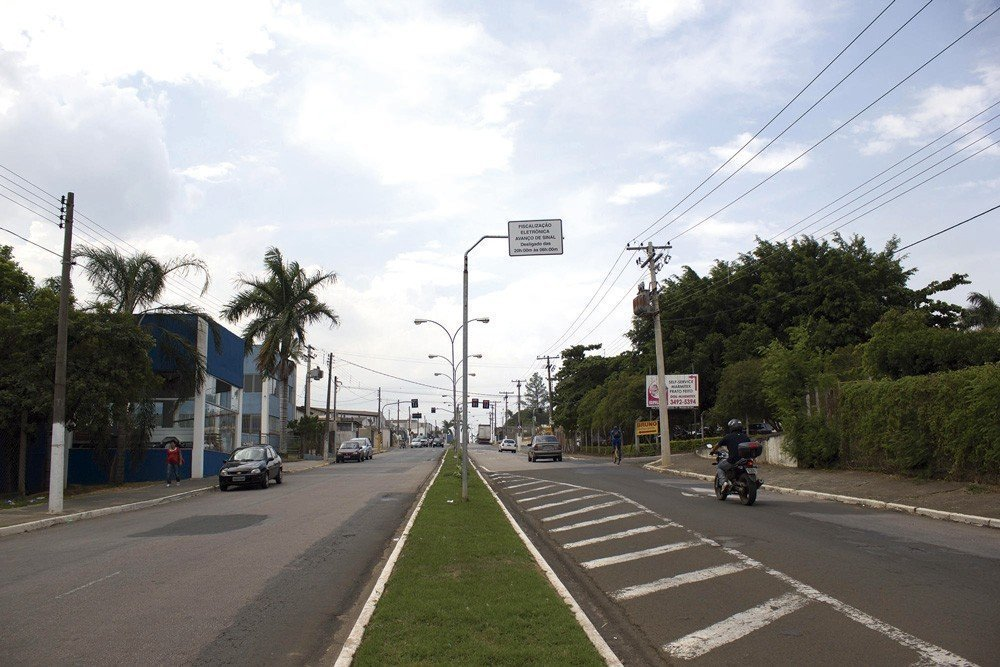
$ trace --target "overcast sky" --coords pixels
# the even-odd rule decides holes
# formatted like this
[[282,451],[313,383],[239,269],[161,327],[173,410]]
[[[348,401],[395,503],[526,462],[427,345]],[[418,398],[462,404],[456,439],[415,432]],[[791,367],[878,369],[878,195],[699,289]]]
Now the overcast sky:
[[[789,125],[922,7],[925,1],[899,0],[737,159],[696,195],[662,217],[785,105],[883,9],[885,2],[817,2],[813,0],[552,2],[287,2],[280,1],[62,2],[5,0],[0,28],[0,166],[0,193],[36,211],[0,199],[0,225],[50,250],[61,250],[61,231],[40,213],[50,202],[28,198],[21,176],[54,195],[75,191],[79,242],[104,238],[167,258],[191,252],[210,263],[212,283],[208,296],[194,299],[192,284],[177,283],[167,301],[197,303],[212,313],[232,295],[237,274],[259,271],[265,249],[272,245],[309,268],[338,273],[339,282],[321,293],[342,319],[339,328],[315,327],[309,338],[322,354],[334,353],[344,407],[374,409],[377,386],[387,401],[420,397],[425,409],[445,392],[364,371],[360,366],[450,390],[449,366],[426,355],[451,353],[448,338],[434,325],[413,326],[416,316],[438,320],[452,331],[461,321],[462,254],[482,235],[505,234],[508,219],[562,218],[565,255],[508,258],[505,240],[485,240],[470,256],[470,315],[491,320],[470,325],[472,392],[495,395],[544,366],[534,358],[576,343],[603,343],[612,354],[625,348],[632,292],[643,274],[623,247],[633,241],[673,242],[670,272],[687,264],[698,271],[751,247],[755,236],[786,238],[787,228],[1000,100],[1000,16],[992,17],[860,116],[837,129],[995,9],[993,0],[936,0],[739,174],[677,220],[677,216]],[[894,234],[907,244],[1000,203],[997,105],[888,174],[892,175],[972,129],[971,133],[875,192],[819,222],[814,215],[812,232],[859,233],[879,248]],[[914,287],[964,271],[973,282],[947,296],[961,303],[971,289],[1000,296],[1000,211],[911,249],[905,264],[917,268]],[[59,274],[58,257],[2,231],[0,243],[14,245],[17,260],[38,278]],[[836,129],[830,138],[733,206],[719,210]],[[965,158],[969,159],[864,217],[853,218]],[[931,167],[881,200],[874,196]],[[313,392],[314,405],[325,403],[325,380]]]

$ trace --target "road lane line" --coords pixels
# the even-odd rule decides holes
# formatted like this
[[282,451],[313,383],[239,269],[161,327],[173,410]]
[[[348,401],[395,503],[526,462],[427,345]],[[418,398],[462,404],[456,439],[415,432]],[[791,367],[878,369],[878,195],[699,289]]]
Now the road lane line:
[[585,521],[558,528],[553,529],[549,532],[554,533],[562,532],[585,527],[597,525],[614,521],[639,515],[645,514],[647,512],[639,511],[634,511],[610,516],[599,519]]
[[708,568],[661,579],[653,582],[628,587],[612,592],[611,597],[617,600],[626,600],[635,598],[687,584],[698,582],[742,571],[750,568],[750,565],[741,562]]
[[592,569],[609,565],[631,562],[638,559],[660,555],[677,551],[691,547],[702,545],[702,541],[689,541],[662,545],[648,549],[618,555],[595,559],[590,561],[582,562],[581,566],[587,569]]
[[610,534],[586,539],[573,542],[563,545],[565,549],[575,548],[629,537],[640,534],[656,531],[668,527],[665,525],[650,525]]
[[608,495],[605,493],[596,493],[566,500],[549,503],[533,507],[525,508],[532,511],[547,509],[581,501]]
[[[528,498],[519,499],[519,502],[526,503],[554,496],[577,492],[577,489],[569,488],[571,489],[567,489],[539,495]],[[551,487],[541,487],[532,491],[540,490]]]
[[55,599],[59,599],[84,589],[106,580],[118,575],[122,572],[120,570],[85,584],[64,593],[57,595]]
[[510,494],[513,496],[517,496],[525,494],[535,493],[539,491],[560,486],[554,483],[543,486],[525,490],[520,491]]
[[595,505],[551,516],[540,519],[545,522],[566,518],[610,507],[622,503],[621,499]]
[[690,660],[701,656],[719,647],[741,638],[749,633],[762,628],[774,621],[799,609],[809,603],[809,599],[796,593],[788,593],[763,603],[755,607],[736,614],[724,620],[663,646],[663,649],[676,658]]

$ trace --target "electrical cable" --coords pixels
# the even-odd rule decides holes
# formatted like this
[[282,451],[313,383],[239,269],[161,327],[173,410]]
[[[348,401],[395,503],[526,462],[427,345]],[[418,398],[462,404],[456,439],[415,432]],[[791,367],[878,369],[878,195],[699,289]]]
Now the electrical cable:
[[[45,213],[40,212],[23,203],[20,202],[5,194],[0,191],[0,197],[1,197],[37,216],[42,217],[47,222],[49,222],[57,226],[61,226],[61,224],[57,221],[47,218]],[[14,193],[14,191],[0,184],[0,186]]]
[[[811,146],[773,173],[716,211],[669,239],[671,243],[732,206],[765,184],[813,150],[822,144],[898,88],[946,52],[999,11],[999,6],[930,58],[867,105],[853,115]],[[659,233],[667,226],[662,226],[653,233]]]
[[15,187],[27,194],[21,194],[7,186],[0,184],[1,187],[30,202],[34,205],[40,206],[44,210],[52,209],[50,213],[58,217],[62,214],[61,203],[58,205],[43,201],[37,195],[27,188],[6,176],[0,173],[0,178],[8,182]]
[[16,237],[29,244],[54,255],[61,260],[62,258],[62,254],[39,244],[15,232],[4,227],[0,227],[0,230],[4,231]]
[[1000,203],[990,208],[959,222],[949,226],[927,236],[900,248],[895,251],[896,254],[920,244],[979,218],[1000,208]]
[[0,169],[5,171],[30,185],[39,192],[46,195],[55,201],[61,203],[61,198],[58,196],[48,192],[31,181],[14,171],[4,165],[0,164]]

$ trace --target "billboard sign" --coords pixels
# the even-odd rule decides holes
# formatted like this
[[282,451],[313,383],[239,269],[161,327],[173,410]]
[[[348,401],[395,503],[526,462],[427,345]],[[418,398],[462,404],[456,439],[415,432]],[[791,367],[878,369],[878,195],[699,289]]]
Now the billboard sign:
[[558,219],[542,220],[508,221],[509,256],[558,255],[563,254],[562,220]]
[[652,421],[638,421],[636,424],[636,434],[640,436],[647,435],[659,435],[659,420],[654,420]]
[[[698,374],[688,374],[686,375],[665,375],[667,408],[699,408]],[[659,408],[658,396],[657,375],[646,375],[646,404],[648,408]]]

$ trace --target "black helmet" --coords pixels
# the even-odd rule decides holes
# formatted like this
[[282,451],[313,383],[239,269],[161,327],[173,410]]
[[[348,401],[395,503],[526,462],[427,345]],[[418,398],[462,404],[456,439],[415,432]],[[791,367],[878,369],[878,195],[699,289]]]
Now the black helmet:
[[728,423],[728,428],[729,432],[734,433],[740,432],[744,431],[742,422],[738,419],[733,418]]

